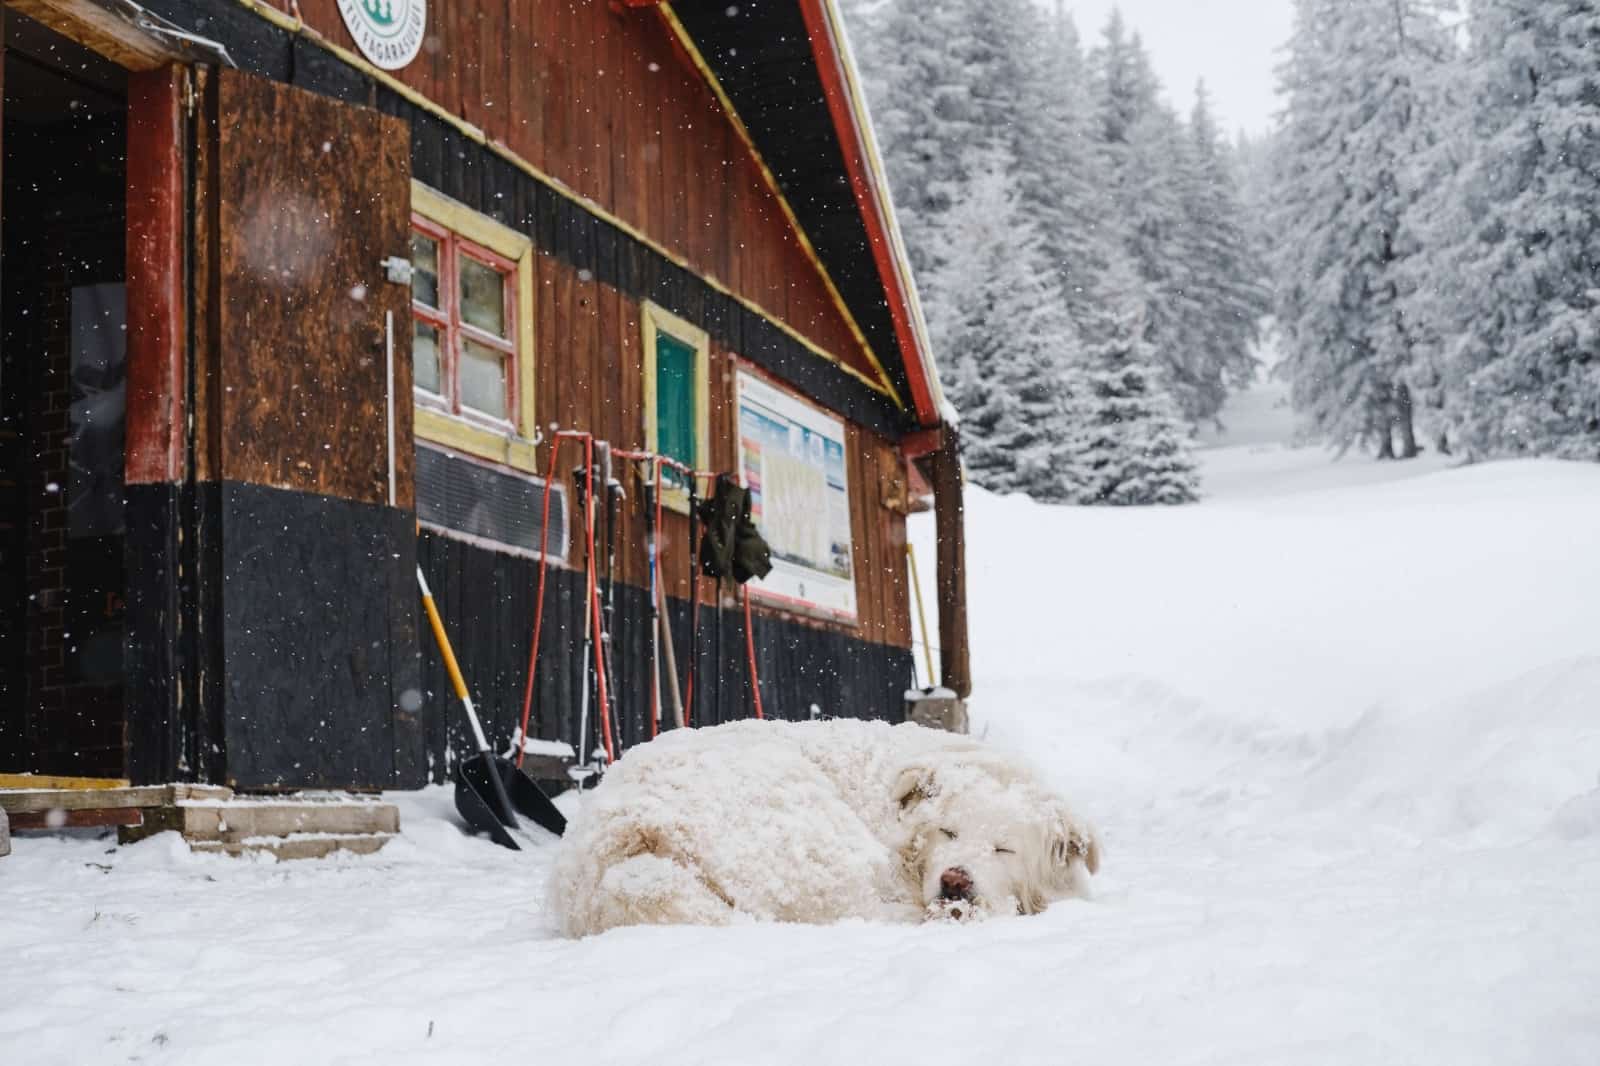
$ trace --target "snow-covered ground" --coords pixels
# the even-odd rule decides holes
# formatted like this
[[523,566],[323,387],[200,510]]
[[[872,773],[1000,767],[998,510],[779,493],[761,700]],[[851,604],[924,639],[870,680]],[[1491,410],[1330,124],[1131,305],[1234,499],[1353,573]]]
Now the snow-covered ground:
[[[1600,1055],[1600,467],[1531,462],[1446,470],[1436,461],[1382,465],[1254,442],[1207,450],[1208,501],[1178,510],[1053,509],[972,492],[969,529],[977,729],[1035,756],[1104,833],[1108,850],[1096,900],[975,926],[619,930],[582,943],[551,938],[540,910],[549,846],[514,855],[458,833],[445,790],[402,796],[404,836],[377,856],[280,865],[189,855],[171,838],[120,849],[95,839],[22,838],[0,866],[0,1062],[22,1066],[165,1063],[767,1063],[1426,1064],[1594,1066]],[[933,559],[930,523],[913,530],[923,560]]]

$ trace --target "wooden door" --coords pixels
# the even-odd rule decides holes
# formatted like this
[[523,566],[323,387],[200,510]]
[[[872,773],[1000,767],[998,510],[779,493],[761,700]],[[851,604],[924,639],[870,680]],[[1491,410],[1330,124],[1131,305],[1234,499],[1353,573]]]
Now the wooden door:
[[[218,72],[217,172],[220,261],[220,372],[227,385],[220,398],[222,478],[379,504],[387,502],[386,320],[393,315],[397,395],[410,396],[409,287],[387,281],[380,262],[388,256],[408,258],[410,199],[409,128],[400,119],[230,70]],[[397,506],[411,508],[411,449],[397,456]],[[396,404],[398,437],[410,437],[410,403]]]
[[208,92],[207,229],[214,260],[207,318],[211,325],[202,403],[208,423],[201,475],[219,486],[221,667],[227,780],[240,787],[388,787],[421,783],[421,727],[416,711],[415,562],[409,286],[389,280],[383,261],[408,256],[410,199],[409,127],[399,119],[225,69]]

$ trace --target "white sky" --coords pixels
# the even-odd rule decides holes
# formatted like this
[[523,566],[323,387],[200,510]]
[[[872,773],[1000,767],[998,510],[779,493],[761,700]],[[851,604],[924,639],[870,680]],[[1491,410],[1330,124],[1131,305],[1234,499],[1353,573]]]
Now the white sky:
[[[1279,59],[1277,50],[1290,36],[1293,0],[1065,0],[1087,46],[1096,42],[1113,7],[1120,7],[1128,25],[1140,33],[1172,103],[1186,115],[1192,104],[1195,83],[1203,77],[1211,94],[1222,130],[1231,138],[1241,128],[1255,134],[1268,128],[1276,106],[1274,69]],[[1041,0],[1044,7],[1054,8],[1054,0]]]

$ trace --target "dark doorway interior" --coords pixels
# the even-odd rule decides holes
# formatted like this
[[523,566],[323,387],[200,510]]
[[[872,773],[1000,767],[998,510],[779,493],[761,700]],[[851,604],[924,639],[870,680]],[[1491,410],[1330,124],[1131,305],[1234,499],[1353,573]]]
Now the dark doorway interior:
[[123,515],[125,336],[126,75],[122,69],[24,17],[5,12],[2,190],[0,201],[0,492],[0,771],[122,777],[127,762],[123,700]]

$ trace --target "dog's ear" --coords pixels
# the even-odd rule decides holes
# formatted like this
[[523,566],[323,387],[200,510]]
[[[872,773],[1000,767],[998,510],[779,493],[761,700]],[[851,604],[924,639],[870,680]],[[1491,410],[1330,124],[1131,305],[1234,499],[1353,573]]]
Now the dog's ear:
[[1101,848],[1098,838],[1091,828],[1076,819],[1069,813],[1062,811],[1054,821],[1051,844],[1051,859],[1057,866],[1069,867],[1076,861],[1081,861],[1091,875],[1097,873],[1101,862]]
[[938,786],[933,769],[925,766],[911,766],[902,770],[896,780],[892,794],[894,800],[903,813],[924,800],[938,794]]

